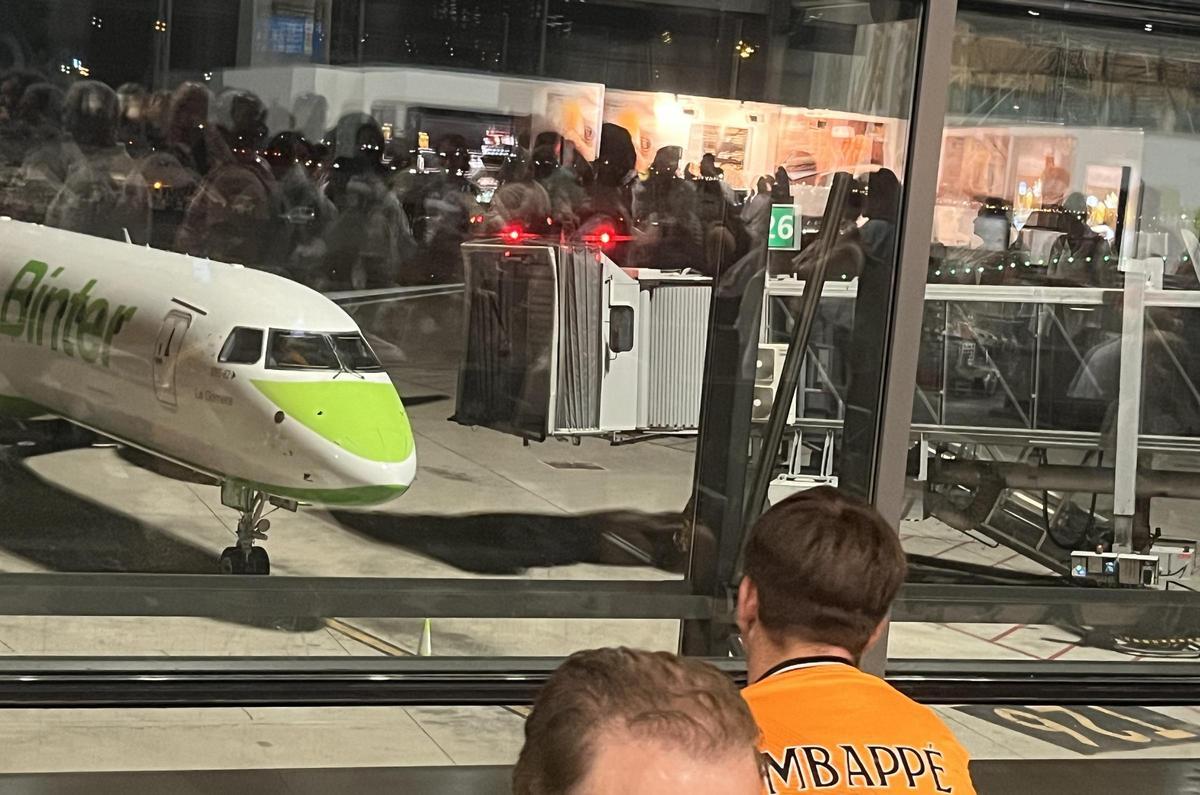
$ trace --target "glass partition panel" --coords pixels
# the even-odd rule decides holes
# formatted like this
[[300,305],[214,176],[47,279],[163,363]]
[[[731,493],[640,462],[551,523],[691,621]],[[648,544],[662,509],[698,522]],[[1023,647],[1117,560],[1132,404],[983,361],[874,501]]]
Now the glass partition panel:
[[[917,579],[932,582],[1079,587],[1067,597],[1079,606],[1058,616],[1009,621],[980,604],[980,622],[900,623],[891,635],[893,655],[1094,660],[1195,658],[1195,611],[1174,612],[1165,601],[1196,589],[1194,499],[1200,496],[1195,466],[1199,404],[1193,361],[1197,275],[1196,117],[1195,45],[1200,28],[1183,16],[1151,19],[1134,7],[1109,12],[1090,6],[967,3],[958,10],[926,293],[926,333],[918,385],[935,384],[940,403],[920,394],[914,410],[913,439],[920,451],[909,463],[911,506],[901,531]],[[1120,609],[1099,588],[1140,590]],[[941,355],[941,380],[928,375]]]

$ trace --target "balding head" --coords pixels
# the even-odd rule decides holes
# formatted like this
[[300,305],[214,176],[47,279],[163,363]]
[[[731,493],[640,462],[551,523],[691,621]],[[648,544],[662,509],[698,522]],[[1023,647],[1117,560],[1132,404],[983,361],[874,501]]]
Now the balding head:
[[759,732],[749,711],[730,679],[710,665],[668,654],[618,648],[580,652],[567,659],[543,689],[526,724],[526,740],[513,775],[514,795],[643,795],[682,787],[694,795],[757,795],[761,790],[756,747]]

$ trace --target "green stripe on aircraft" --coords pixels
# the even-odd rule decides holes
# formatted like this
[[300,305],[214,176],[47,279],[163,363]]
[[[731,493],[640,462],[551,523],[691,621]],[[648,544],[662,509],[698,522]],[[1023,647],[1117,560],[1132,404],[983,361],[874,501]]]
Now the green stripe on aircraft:
[[405,461],[411,456],[414,446],[411,428],[398,394],[391,383],[362,381],[350,376],[345,379],[319,382],[251,380],[252,384],[289,417],[353,454],[371,461],[393,463]]

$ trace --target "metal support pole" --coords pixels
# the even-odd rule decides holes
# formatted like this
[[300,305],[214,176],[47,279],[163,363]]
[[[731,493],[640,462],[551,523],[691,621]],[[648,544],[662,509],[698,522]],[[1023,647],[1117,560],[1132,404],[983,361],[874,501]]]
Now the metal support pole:
[[792,335],[780,376],[779,385],[766,426],[746,505],[741,547],[744,548],[746,532],[763,510],[769,485],[773,477],[788,413],[798,386],[812,328],[821,298],[829,259],[839,238],[844,232],[844,220],[845,208],[853,179],[849,173],[839,172],[834,176],[822,221],[820,238],[812,244],[818,247],[812,272],[806,281],[801,299],[801,308],[794,322]]
[[1133,552],[1133,519],[1136,512],[1138,453],[1141,411],[1142,361],[1144,346],[1144,327],[1145,293],[1149,274],[1146,260],[1128,260],[1120,265],[1125,275],[1117,414],[1114,474],[1114,551]]
[[[691,510],[692,540],[687,579],[694,593],[725,598],[734,572],[743,527],[754,383],[766,268],[766,240],[738,261],[722,268],[714,282],[711,304]],[[725,654],[728,650],[723,629],[708,621],[684,621],[680,650],[690,654]]]
[[360,0],[358,7],[357,32],[355,47],[357,64],[362,65],[364,61],[365,53],[366,23],[365,25],[366,9],[366,0]]
[[539,37],[539,48],[537,66],[537,75],[545,75],[546,71],[547,46],[548,32],[550,0],[543,0],[540,20]]
[[[727,96],[731,99],[736,99],[738,96],[738,86],[740,75],[740,62],[742,59],[738,48],[735,44],[731,57],[730,72],[730,78]],[[742,18],[739,16],[734,19],[734,31],[733,40],[740,44],[742,40],[744,24]]]
[[[889,314],[889,332],[883,370],[883,387],[873,483],[873,503],[890,523],[898,525],[903,510],[905,478],[915,384],[932,229],[957,8],[957,0],[926,0],[919,32],[917,64],[903,201],[898,227],[899,232],[898,251],[899,262]],[[866,671],[881,675],[886,667],[887,633],[863,659],[861,667]]]

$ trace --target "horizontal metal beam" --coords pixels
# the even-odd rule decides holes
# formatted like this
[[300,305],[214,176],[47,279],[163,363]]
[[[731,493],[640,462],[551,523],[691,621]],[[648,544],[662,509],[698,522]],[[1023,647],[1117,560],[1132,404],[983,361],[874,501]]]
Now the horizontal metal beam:
[[[0,575],[0,615],[26,615],[201,617],[239,620],[289,617],[308,618],[491,618],[728,619],[728,606],[706,596],[691,594],[685,581],[539,581],[519,579],[490,579],[269,577],[263,578],[208,575],[30,573]],[[1190,632],[1200,627],[1200,592],[1037,586],[983,586],[948,584],[906,584],[895,605],[895,621],[1070,624],[1129,631]]]
[[[1047,447],[1086,450],[1100,449],[1106,443],[1099,432],[1065,431],[1050,429],[1006,428],[982,426],[961,426],[913,423],[910,429],[910,436],[915,439],[923,436],[928,442],[945,441],[1025,447]],[[1154,452],[1200,452],[1200,437],[1175,437],[1141,434],[1138,438],[1139,450]],[[795,425],[803,431],[841,430],[843,424],[841,420],[814,418],[800,418]]]
[[244,577],[212,575],[67,573],[34,573],[26,574],[0,574],[0,615],[145,616],[190,616],[241,620],[284,617],[417,618],[634,618],[711,619],[714,604],[710,598],[690,593],[688,584],[681,580],[647,581],[567,581],[563,580],[323,577]]
[[1027,13],[1029,9],[1035,9],[1051,18],[1071,18],[1078,24],[1082,24],[1087,17],[1110,20],[1124,29],[1130,29],[1131,23],[1148,22],[1178,25],[1194,29],[1200,9],[1196,3],[1188,0],[1158,0],[1154,2],[1135,2],[1104,0],[1023,0],[964,0],[960,4],[962,10],[981,11],[993,11],[1004,8],[1017,9],[1019,13]]
[[[298,794],[340,792],[456,792],[477,795],[510,795],[512,769],[507,766],[446,765],[438,767],[359,767],[225,770],[120,771],[65,773],[33,773],[0,775],[0,789],[11,795],[126,795],[131,792],[281,792]],[[1149,758],[1145,759],[1077,758],[1056,759],[971,759],[969,772],[978,793],[1012,793],[1016,781],[1022,795],[1072,795],[1108,792],[1191,793],[1200,777],[1200,761],[1193,759]]]
[[284,793],[292,795],[312,795],[341,792],[374,793],[469,793],[473,795],[511,795],[511,766],[449,765],[441,766],[373,768],[351,767],[279,769],[79,772],[75,773],[33,773],[0,775],[0,790],[9,795],[125,795],[132,793],[218,793],[241,792]]
[[1187,662],[1090,662],[979,660],[910,660],[894,659],[888,661],[886,680],[914,700],[926,704],[1092,705],[1097,706],[1130,705],[1153,706],[1200,704],[1200,664]]
[[[248,658],[58,658],[0,657],[0,709],[24,707],[63,708],[110,707],[338,706],[480,706],[529,705],[563,658],[372,657]],[[729,673],[739,685],[745,682],[744,663],[724,658],[709,661]]]
[[[52,657],[0,659],[0,708],[299,706],[441,705],[448,706],[530,705],[561,658],[160,658],[77,659]],[[1200,665],[1187,663],[1093,662],[1089,663],[968,660],[890,660],[885,678],[903,693],[925,704],[1200,705]],[[745,684],[744,661],[723,658],[705,660],[726,672],[739,687]]]
[[893,608],[893,622],[1036,624],[1109,630],[1133,636],[1200,635],[1200,593],[1183,590],[1153,590],[1059,586],[1011,586],[935,584],[905,584]]
[[[998,478],[1004,487],[1029,490],[1063,490],[1081,492],[1112,494],[1115,486],[1115,469],[1101,467],[937,459],[930,470],[930,481],[955,485],[978,486],[990,477]],[[1165,497],[1185,499],[1200,499],[1200,472],[1156,470],[1141,470],[1136,475],[1135,492],[1138,497]]]

